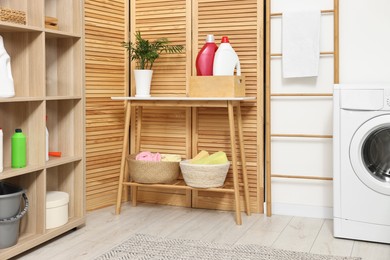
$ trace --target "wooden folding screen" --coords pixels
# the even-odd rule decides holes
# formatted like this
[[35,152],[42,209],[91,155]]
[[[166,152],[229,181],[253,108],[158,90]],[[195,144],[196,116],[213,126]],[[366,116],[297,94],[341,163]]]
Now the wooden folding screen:
[[110,101],[110,96],[123,96],[128,95],[128,64],[125,51],[120,43],[128,38],[128,0],[113,0],[109,1],[97,0],[85,0],[85,48],[86,108],[86,173],[87,183],[86,187],[87,201],[87,210],[93,209],[115,204],[118,184],[118,180],[123,139],[124,115],[124,104]]
[[[188,91],[188,81],[190,74],[195,75],[195,61],[198,51],[204,43],[207,34],[215,34],[218,45],[222,35],[228,35],[240,58],[243,73],[247,78],[247,96],[257,96],[257,101],[245,103],[243,110],[244,131],[250,184],[252,209],[255,212],[262,212],[263,196],[263,46],[263,3],[258,0],[229,1],[214,0],[188,1],[159,0],[149,1],[135,0],[131,6],[131,32],[141,31],[142,35],[149,39],[155,39],[159,37],[166,37],[174,43],[185,45],[186,49],[185,53],[177,55],[166,55],[159,59],[155,65],[151,92],[153,96],[185,96]],[[141,150],[177,153],[186,158],[190,158],[203,149],[213,152],[220,150],[226,151],[230,158],[228,129],[226,111],[222,109],[200,109],[199,111],[188,109],[167,108],[163,110],[150,109],[142,111],[143,115],[143,131],[141,135]],[[139,188],[139,199],[142,201],[207,208],[233,209],[234,204],[233,197],[225,194],[202,192],[196,192],[172,190],[171,191],[148,188]],[[135,123],[132,127],[131,143],[133,152],[136,140]],[[233,180],[230,173],[228,179],[228,184]]]
[[[153,75],[151,91],[152,96],[186,96],[187,80],[190,74],[191,64],[191,10],[190,1],[182,0],[155,0],[151,1],[135,0],[131,2],[131,24],[132,40],[136,31],[140,31],[143,37],[152,41],[165,36],[173,44],[185,45],[185,51],[180,54],[162,54],[153,66]],[[145,108],[142,112],[141,150],[154,152],[179,154],[185,158],[191,158],[191,108],[170,108],[162,109]],[[145,188],[138,188],[138,197],[140,201],[185,206],[191,206],[191,191]],[[135,130],[136,124],[131,125],[131,152],[135,149],[136,132]],[[131,93],[135,94],[133,74],[132,76]],[[136,122],[133,114],[132,122]],[[131,64],[133,70],[135,64]]]
[[[243,0],[239,1],[233,0],[193,0],[193,61],[204,43],[207,34],[214,34],[218,45],[222,36],[228,36],[231,44],[237,53],[240,59],[242,73],[246,78],[246,95],[256,97],[256,101],[244,103],[242,109],[247,166],[252,212],[263,212],[263,155],[263,32],[263,1],[255,0]],[[216,109],[203,108],[193,111],[193,154],[201,150],[206,150],[210,152],[226,151],[229,158],[231,158],[229,143],[229,132],[226,109]],[[224,193],[212,193],[205,191],[200,192],[194,191],[192,200],[194,207],[226,209],[233,209],[234,205],[233,195]],[[232,182],[232,174],[230,170],[227,179],[227,185]],[[193,75],[197,74],[195,68],[193,68]]]

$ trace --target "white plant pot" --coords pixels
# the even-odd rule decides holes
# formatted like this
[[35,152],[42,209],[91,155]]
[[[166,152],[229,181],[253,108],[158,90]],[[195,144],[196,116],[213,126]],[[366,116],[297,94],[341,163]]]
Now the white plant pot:
[[136,97],[150,97],[150,89],[153,71],[154,70],[134,70],[135,81],[136,89]]

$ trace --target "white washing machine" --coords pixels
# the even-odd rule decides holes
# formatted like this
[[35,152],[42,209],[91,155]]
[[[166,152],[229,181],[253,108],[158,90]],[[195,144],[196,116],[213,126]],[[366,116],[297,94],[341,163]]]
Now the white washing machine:
[[338,237],[386,243],[390,243],[390,86],[368,85],[346,85],[340,84],[334,86],[334,146],[334,236]]

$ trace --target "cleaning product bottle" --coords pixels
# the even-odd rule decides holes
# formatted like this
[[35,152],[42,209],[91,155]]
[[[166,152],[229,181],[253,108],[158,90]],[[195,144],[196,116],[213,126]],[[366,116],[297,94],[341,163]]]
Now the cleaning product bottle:
[[11,97],[15,96],[14,83],[11,71],[10,57],[7,52],[4,46],[4,44],[2,36],[0,36],[0,83],[1,81],[0,88],[0,97]]
[[214,35],[210,34],[211,35],[207,35],[206,42],[202,48],[199,52],[197,56],[196,61],[197,76],[212,76],[213,74],[213,65],[215,53],[216,52],[218,48],[214,40]]
[[221,42],[221,43],[216,53],[215,52],[213,71],[213,75],[234,75],[234,69],[236,69],[236,73],[237,75],[241,75],[240,64],[238,56],[230,44],[227,36],[223,36]]
[[26,138],[21,129],[15,129],[15,133],[14,134],[11,138],[11,167],[14,168],[22,168],[26,166]]
[[0,130],[0,173],[3,172],[3,132],[1,127]]
[[[45,154],[46,161],[49,161],[49,134],[47,126],[47,123],[45,127],[46,137],[45,143],[46,147]],[[47,121],[47,115],[46,117],[46,123]]]

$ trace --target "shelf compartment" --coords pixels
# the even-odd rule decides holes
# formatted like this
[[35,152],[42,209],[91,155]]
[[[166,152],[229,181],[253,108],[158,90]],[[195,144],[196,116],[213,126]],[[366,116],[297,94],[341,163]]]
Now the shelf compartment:
[[11,69],[14,82],[15,94],[15,98],[44,97],[44,89],[41,88],[44,84],[44,64],[42,60],[44,53],[44,37],[42,33],[38,32],[5,32],[1,34],[4,40],[4,45],[11,59]]
[[[68,216],[69,218],[67,225],[71,219],[76,218],[80,218],[84,216],[84,200],[75,198],[83,198],[83,186],[85,181],[83,174],[83,164],[81,161],[77,161],[54,167],[50,168],[46,170],[46,191],[60,191],[65,192],[69,194]],[[60,226],[59,229],[64,226]]]
[[82,40],[77,38],[46,38],[46,96],[82,96],[83,83],[82,78],[83,69],[82,66]]
[[[26,25],[41,27],[43,26],[43,2],[41,1],[17,0],[0,0],[0,7],[8,8],[8,9],[25,12],[26,16]],[[19,25],[18,23],[11,23],[11,22],[8,24],[12,24]]]
[[[45,131],[44,126],[44,122],[45,118],[44,113],[44,102],[37,101],[35,102],[0,103],[0,126],[3,130],[3,161],[6,174],[15,175],[19,175],[29,171],[30,167],[35,167],[44,166],[45,157],[44,156],[44,135]],[[26,138],[27,143],[26,148],[27,170],[26,168],[16,169],[11,169],[11,138],[14,133],[16,128],[21,128]]]
[[82,100],[51,100],[46,102],[46,113],[48,117],[47,122],[47,126],[49,133],[49,151],[61,152],[63,157],[82,156],[83,154],[83,133],[84,129],[82,124],[83,120],[83,104]]
[[82,6],[81,1],[77,0],[45,0],[45,16],[56,18],[58,19],[57,27],[58,25],[58,31],[60,31],[72,33],[81,34],[82,22],[81,24],[82,18]]
[[33,240],[37,239],[42,236],[39,234],[28,234],[24,233],[19,235],[18,242],[16,245],[4,249],[0,249],[0,259],[8,259],[22,252],[24,251],[22,250],[21,249],[23,244],[31,243],[32,239]]
[[[45,194],[44,179],[43,169],[42,171],[31,172],[22,176],[18,176],[6,179],[5,182],[13,184],[24,189],[26,192],[27,197],[29,201],[29,206],[28,210],[26,214],[21,220],[20,225],[19,238],[27,237],[33,235],[38,234],[42,234],[44,231],[44,224],[41,217],[44,213],[43,210],[45,206],[43,202]],[[21,242],[19,239],[17,245]]]

